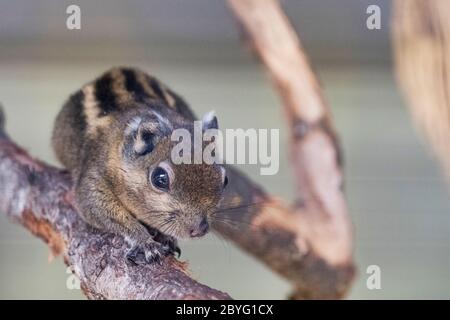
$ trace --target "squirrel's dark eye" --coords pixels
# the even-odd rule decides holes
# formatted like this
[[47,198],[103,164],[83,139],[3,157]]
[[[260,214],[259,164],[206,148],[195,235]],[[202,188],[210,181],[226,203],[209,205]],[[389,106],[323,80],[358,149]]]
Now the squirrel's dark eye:
[[228,178],[226,175],[224,179],[223,188],[225,188],[228,184]]
[[170,181],[167,171],[160,167],[156,167],[153,171],[151,175],[151,183],[157,188],[164,191],[168,191],[169,189]]

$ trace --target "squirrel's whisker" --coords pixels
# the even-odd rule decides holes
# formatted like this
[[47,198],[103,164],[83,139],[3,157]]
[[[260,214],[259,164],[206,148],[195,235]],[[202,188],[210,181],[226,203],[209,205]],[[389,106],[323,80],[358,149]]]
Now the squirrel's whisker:
[[266,202],[259,202],[255,203],[252,203],[236,206],[221,208],[220,208],[214,212],[214,214],[217,213],[229,211],[241,209],[253,207],[261,205],[262,205]]
[[226,217],[216,216],[212,218],[213,222],[224,223],[231,226],[244,226],[242,225],[253,227],[258,227],[254,223],[247,221],[235,219],[228,218]]

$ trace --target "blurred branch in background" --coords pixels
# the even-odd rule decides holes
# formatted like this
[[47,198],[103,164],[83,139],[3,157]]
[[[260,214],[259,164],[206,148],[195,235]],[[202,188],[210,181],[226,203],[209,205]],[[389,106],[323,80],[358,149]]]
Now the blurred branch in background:
[[[263,259],[267,264],[290,280],[296,286],[292,298],[341,298],[346,294],[353,280],[355,271],[352,260],[352,226],[348,215],[342,187],[343,183],[340,150],[336,133],[331,122],[330,111],[323,98],[319,84],[309,64],[296,34],[276,0],[228,0],[250,44],[265,66],[282,100],[286,117],[290,131],[290,148],[291,162],[297,184],[297,204],[294,208],[278,207],[278,211],[268,208],[252,219],[262,224],[271,224],[292,233],[298,254],[275,259]],[[273,250],[284,251],[283,246]]]
[[450,2],[439,0],[394,0],[393,28],[393,42],[398,80],[410,108],[415,122],[423,131],[431,143],[432,147],[450,178]]
[[[292,298],[341,298],[347,293],[354,277],[355,270],[352,259],[352,230],[342,190],[342,173],[338,140],[331,122],[329,110],[322,96],[321,91],[296,35],[276,0],[229,0],[230,5],[251,44],[266,67],[281,96],[290,131],[291,161],[298,187],[298,202],[291,208],[267,194],[236,170],[231,169],[226,196],[239,209],[221,211],[219,219],[228,222],[214,226],[221,234],[233,241],[289,280],[295,288]],[[68,174],[33,159],[4,134],[0,139],[0,202],[3,211],[48,243],[54,254],[63,253],[66,262],[80,279],[83,290],[88,298],[125,299],[228,299],[228,295],[200,284],[188,276],[184,264],[171,257],[164,258],[161,265],[134,266],[126,262],[127,245],[121,236],[101,232],[86,225],[73,206],[70,178]],[[234,224],[236,212],[246,223]],[[261,204],[239,212],[245,204]]]

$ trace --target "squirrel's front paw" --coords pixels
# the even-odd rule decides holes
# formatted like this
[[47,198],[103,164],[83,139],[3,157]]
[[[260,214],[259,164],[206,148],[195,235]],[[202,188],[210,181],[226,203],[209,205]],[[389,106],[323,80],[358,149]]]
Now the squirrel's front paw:
[[164,249],[170,254],[173,255],[177,254],[179,258],[181,254],[181,251],[179,247],[176,239],[170,236],[164,235],[160,234],[162,235],[159,235],[154,239],[158,242],[162,244]]
[[181,250],[178,246],[177,240],[173,239],[171,241],[167,241],[167,242],[163,244],[165,249],[169,250],[168,251],[171,255],[175,255],[176,252],[178,258],[179,258],[181,254]]
[[127,259],[138,265],[152,263],[156,262],[159,263],[163,257],[168,255],[172,252],[165,246],[160,243],[153,241],[149,241],[147,242],[139,243],[132,247],[130,251],[127,254]]

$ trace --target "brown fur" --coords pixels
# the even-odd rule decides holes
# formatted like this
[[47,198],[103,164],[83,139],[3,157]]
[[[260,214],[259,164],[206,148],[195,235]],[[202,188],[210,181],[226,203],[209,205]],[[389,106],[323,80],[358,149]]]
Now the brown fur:
[[[170,139],[171,131],[177,128],[186,128],[192,132],[193,114],[181,98],[155,79],[138,70],[122,68],[114,68],[94,81],[86,85],[69,99],[57,117],[53,134],[53,146],[59,160],[72,172],[75,184],[75,196],[79,210],[87,222],[96,227],[125,235],[133,245],[131,253],[143,252],[147,262],[156,259],[161,255],[172,253],[176,248],[175,238],[188,237],[196,227],[216,209],[223,189],[223,170],[219,165],[196,164],[174,165],[169,158],[173,143]],[[164,192],[154,187],[149,180],[150,174],[157,166],[166,166],[171,176],[170,191]],[[148,145],[145,134],[151,134],[154,149],[146,155],[139,155]],[[149,231],[156,229],[164,234],[163,244],[155,242]]]

